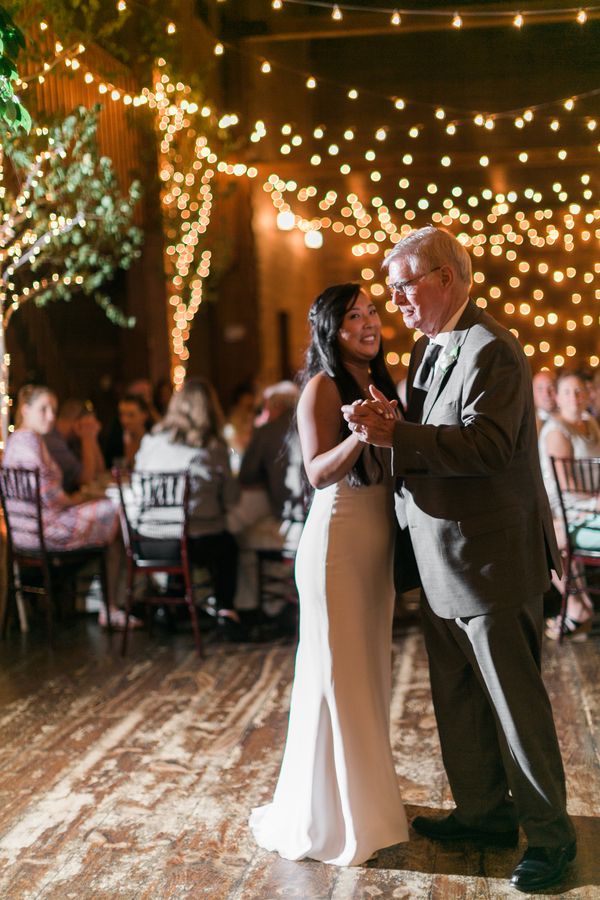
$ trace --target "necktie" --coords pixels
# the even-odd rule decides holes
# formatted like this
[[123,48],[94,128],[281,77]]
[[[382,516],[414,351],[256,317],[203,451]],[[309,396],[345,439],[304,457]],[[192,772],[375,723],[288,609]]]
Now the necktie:
[[406,416],[408,421],[416,422],[420,421],[426,396],[433,380],[435,364],[442,348],[440,344],[430,341],[426,349],[421,362],[413,380],[412,390]]

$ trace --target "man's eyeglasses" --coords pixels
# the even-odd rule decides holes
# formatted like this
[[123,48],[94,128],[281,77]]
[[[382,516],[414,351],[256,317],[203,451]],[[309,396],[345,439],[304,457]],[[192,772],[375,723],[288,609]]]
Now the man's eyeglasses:
[[437,266],[426,272],[422,273],[402,282],[389,283],[388,287],[391,294],[399,293],[406,294],[407,290],[413,287],[419,281],[433,272],[439,270],[442,266]]

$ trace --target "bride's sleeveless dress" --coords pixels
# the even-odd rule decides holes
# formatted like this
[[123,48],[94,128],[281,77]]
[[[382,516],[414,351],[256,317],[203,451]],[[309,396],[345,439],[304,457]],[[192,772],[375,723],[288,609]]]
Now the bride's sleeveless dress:
[[[285,753],[272,803],[253,810],[249,822],[258,844],[288,859],[312,858],[336,865],[359,865],[382,847],[408,840],[407,824],[396,777],[389,738],[389,712],[391,688],[391,638],[394,596],[392,566],[394,531],[391,481],[353,488],[344,480],[316,492],[299,545],[296,563],[296,577],[300,599],[300,632]],[[384,470],[389,471],[389,461],[383,461]]]

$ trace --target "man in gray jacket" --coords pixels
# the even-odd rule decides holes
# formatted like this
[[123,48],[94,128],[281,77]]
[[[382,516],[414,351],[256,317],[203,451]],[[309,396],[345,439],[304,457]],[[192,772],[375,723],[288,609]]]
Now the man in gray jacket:
[[416,832],[441,841],[468,839],[509,846],[517,843],[519,823],[528,838],[528,849],[512,875],[512,886],[531,893],[559,882],[576,851],[574,830],[567,813],[564,775],[550,704],[540,673],[543,616],[542,595],[549,585],[549,568],[561,569],[548,502],[540,472],[530,371],[524,354],[515,337],[469,299],[471,261],[464,247],[452,235],[428,225],[401,240],[385,260],[392,296],[408,326],[424,333],[414,346],[408,374],[408,405],[405,420],[396,419],[384,398],[372,388],[373,400],[342,408],[354,432],[371,444],[392,448],[393,473],[402,480],[408,523],[423,587],[423,624],[429,659],[432,692],[445,766],[457,808],[444,819],[420,817],[412,822]]

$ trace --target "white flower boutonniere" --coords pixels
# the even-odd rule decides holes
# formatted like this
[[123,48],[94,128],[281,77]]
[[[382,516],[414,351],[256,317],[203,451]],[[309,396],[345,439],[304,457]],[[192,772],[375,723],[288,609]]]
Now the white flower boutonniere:
[[460,350],[460,345],[454,345],[454,346],[445,350],[440,356],[438,362],[439,369],[445,374],[456,363]]

